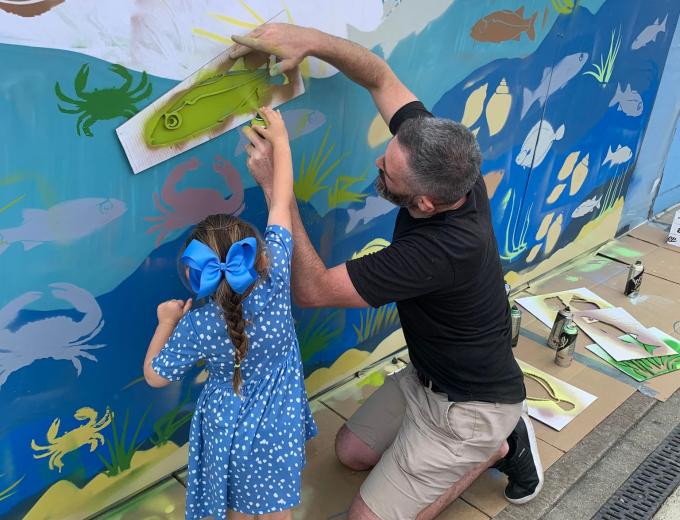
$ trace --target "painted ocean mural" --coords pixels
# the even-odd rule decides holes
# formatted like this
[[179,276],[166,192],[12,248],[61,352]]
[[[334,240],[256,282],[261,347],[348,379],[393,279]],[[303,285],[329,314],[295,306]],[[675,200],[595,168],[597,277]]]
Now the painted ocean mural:
[[[263,229],[266,221],[265,201],[246,170],[243,138],[236,129],[133,177],[114,129],[230,45],[226,35],[253,27],[285,8],[266,2],[168,2],[154,6],[140,0],[129,0],[97,9],[83,0],[28,2],[0,2],[0,112],[5,130],[0,146],[0,264],[4,276],[0,292],[0,443],[0,517],[41,518],[77,511],[93,512],[179,468],[186,462],[186,445],[193,402],[207,376],[200,365],[182,382],[160,390],[148,388],[142,378],[142,361],[155,324],[155,306],[162,300],[189,295],[177,273],[177,254],[191,226],[213,212],[235,213]],[[494,226],[508,282],[514,285],[540,274],[614,236],[680,12],[680,4],[671,0],[585,0],[577,3],[546,0],[509,1],[433,0],[425,6],[415,0],[356,2],[310,10],[303,1],[286,2],[288,20],[353,39],[379,53],[437,116],[460,120],[476,134],[484,156],[483,173],[494,214]],[[390,244],[396,209],[375,195],[375,162],[390,136],[367,93],[326,64],[310,59],[302,68],[307,93],[281,106],[292,140],[296,195],[311,239],[329,265],[376,251]],[[294,309],[310,394],[315,394],[374,359],[402,346],[395,306],[378,309]]]

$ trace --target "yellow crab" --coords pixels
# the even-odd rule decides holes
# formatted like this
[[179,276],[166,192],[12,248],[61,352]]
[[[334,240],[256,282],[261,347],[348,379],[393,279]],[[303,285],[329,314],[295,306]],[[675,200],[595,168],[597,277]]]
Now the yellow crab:
[[97,420],[98,412],[89,407],[84,407],[77,410],[73,416],[78,420],[87,422],[70,431],[58,436],[60,422],[59,418],[54,419],[46,435],[47,440],[49,444],[45,446],[38,445],[35,440],[31,440],[31,446],[34,451],[43,451],[43,453],[33,455],[35,459],[49,457],[49,467],[52,471],[56,467],[60,473],[63,466],[62,459],[64,455],[74,451],[85,445],[89,444],[91,453],[97,448],[99,443],[104,444],[105,440],[102,434],[97,433],[110,424],[113,418],[113,413],[108,407],[101,419]]

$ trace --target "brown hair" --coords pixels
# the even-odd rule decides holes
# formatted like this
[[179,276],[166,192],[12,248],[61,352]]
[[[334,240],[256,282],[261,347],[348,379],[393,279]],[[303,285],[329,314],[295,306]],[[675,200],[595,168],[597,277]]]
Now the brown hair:
[[[224,214],[216,214],[207,217],[196,225],[186,241],[185,247],[194,239],[200,241],[215,251],[221,261],[224,261],[227,253],[232,244],[247,237],[255,237],[257,241],[256,269],[260,277],[265,276],[268,268],[268,262],[263,241],[255,228],[250,224],[236,217]],[[240,365],[247,355],[248,347],[248,337],[245,330],[248,323],[244,316],[242,303],[253,288],[249,288],[242,296],[233,290],[223,278],[213,296],[223,311],[227,330],[235,351],[235,364],[233,380],[234,391],[239,394],[242,381]]]

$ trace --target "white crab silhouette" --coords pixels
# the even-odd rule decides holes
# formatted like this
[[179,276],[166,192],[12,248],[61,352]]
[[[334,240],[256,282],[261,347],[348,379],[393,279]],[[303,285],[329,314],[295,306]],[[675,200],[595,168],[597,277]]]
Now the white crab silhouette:
[[0,311],[0,389],[4,384],[10,375],[40,359],[66,360],[72,362],[79,376],[82,370],[80,357],[97,362],[97,358],[87,351],[97,349],[107,346],[103,344],[92,345],[87,343],[100,332],[104,324],[101,310],[96,300],[88,291],[69,283],[54,283],[50,285],[52,295],[71,304],[75,310],[85,315],[78,322],[68,316],[55,316],[30,322],[16,329],[10,327],[22,309],[42,297],[43,293],[38,291],[26,292],[8,303]]

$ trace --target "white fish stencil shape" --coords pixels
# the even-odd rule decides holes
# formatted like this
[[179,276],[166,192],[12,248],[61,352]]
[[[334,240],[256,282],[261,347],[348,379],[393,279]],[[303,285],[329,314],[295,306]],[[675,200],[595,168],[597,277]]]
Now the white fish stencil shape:
[[583,216],[595,210],[600,208],[600,205],[602,197],[598,198],[594,198],[585,201],[575,209],[571,216],[574,218],[578,218]]
[[617,83],[617,88],[614,96],[608,105],[611,107],[618,104],[617,111],[622,111],[627,115],[633,117],[640,116],[643,110],[643,101],[638,91],[632,90],[632,89],[629,83],[624,91],[621,90],[621,85]]
[[18,316],[21,310],[42,297],[43,293],[38,291],[23,293],[0,309],[0,389],[4,384],[10,375],[42,359],[64,360],[71,362],[79,376],[82,370],[81,358],[97,362],[97,358],[88,351],[105,347],[107,345],[89,343],[102,329],[105,323],[102,317],[102,312],[96,300],[88,291],[69,283],[54,283],[49,286],[54,297],[65,301],[83,316],[77,321],[65,314],[52,316],[23,324],[18,328],[10,327]]
[[604,166],[609,162],[610,166],[614,166],[625,163],[631,159],[633,154],[631,149],[627,146],[618,145],[615,151],[612,151],[611,146],[609,146],[607,154],[602,164]]
[[533,92],[526,88],[523,91],[523,103],[520,120],[522,119],[537,100],[540,106],[544,105],[547,98],[555,92],[565,87],[567,83],[579,73],[586,63],[589,55],[585,52],[581,52],[566,56],[554,67],[546,67],[543,72],[543,75],[537,88]]
[[12,244],[22,242],[25,251],[48,242],[69,242],[88,236],[123,215],[127,209],[126,204],[122,200],[107,198],[82,198],[66,201],[46,209],[25,208],[22,214],[23,220],[22,224],[14,228],[0,229],[0,255]]
[[560,140],[564,137],[565,125],[563,124],[555,131],[552,126],[548,121],[544,120],[536,123],[526,136],[521,149],[516,158],[515,163],[525,168],[539,166],[546,156],[554,141]]
[[[326,122],[325,116],[321,111],[306,109],[293,109],[281,113],[283,119],[286,125],[290,141],[310,133],[319,128]],[[241,130],[240,137],[234,152],[235,157],[241,154],[245,151],[245,147],[249,142]]]
[[655,42],[658,35],[666,31],[666,23],[668,14],[660,24],[659,17],[651,24],[643,29],[633,42],[631,46],[631,50],[637,50],[652,42]]
[[364,207],[360,209],[348,209],[349,222],[348,223],[345,232],[348,233],[352,231],[360,222],[365,224],[378,217],[386,214],[397,208],[395,205],[383,198],[378,196],[369,196],[366,200]]

